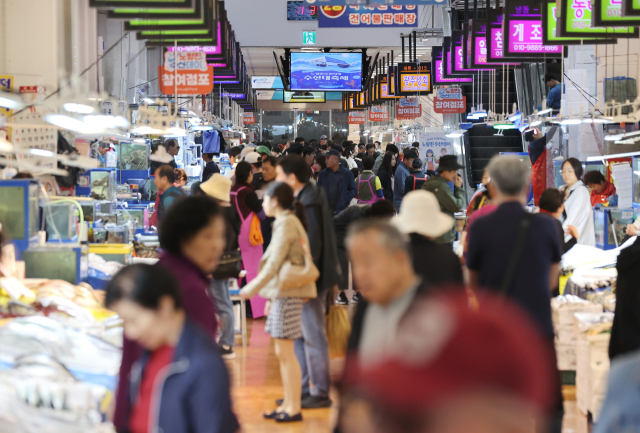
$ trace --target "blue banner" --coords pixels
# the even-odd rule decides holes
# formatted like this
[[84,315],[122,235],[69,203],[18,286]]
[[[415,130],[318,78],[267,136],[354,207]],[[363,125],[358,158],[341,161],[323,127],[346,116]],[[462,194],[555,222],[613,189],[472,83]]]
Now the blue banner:
[[446,4],[446,0],[305,0],[305,3],[309,5],[321,6],[326,5],[334,6],[355,5],[441,5]]
[[384,5],[380,6],[321,6],[319,16],[319,28],[352,27],[417,27],[418,13],[418,7],[414,5],[401,6],[401,5]]

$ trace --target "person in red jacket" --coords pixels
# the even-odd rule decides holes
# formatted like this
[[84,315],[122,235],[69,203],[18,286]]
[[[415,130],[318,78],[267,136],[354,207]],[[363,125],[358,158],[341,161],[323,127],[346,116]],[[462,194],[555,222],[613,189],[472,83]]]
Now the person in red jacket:
[[610,205],[615,206],[617,203],[617,196],[615,200],[611,198],[616,195],[616,188],[611,182],[607,181],[603,174],[599,171],[590,171],[585,174],[583,180],[585,184],[591,189],[591,195],[590,197],[592,206],[596,206],[598,204],[602,204],[606,206]]

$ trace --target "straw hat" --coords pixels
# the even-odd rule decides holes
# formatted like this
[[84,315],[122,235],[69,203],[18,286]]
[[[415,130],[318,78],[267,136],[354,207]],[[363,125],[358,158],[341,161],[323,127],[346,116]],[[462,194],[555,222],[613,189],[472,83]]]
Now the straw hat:
[[454,224],[454,219],[448,215],[441,212],[439,203],[435,195],[429,191],[421,190],[416,190],[406,195],[403,200],[401,209],[394,223],[399,230],[404,233],[416,233],[431,238],[436,238],[451,230]]
[[208,195],[218,200],[226,202],[230,202],[230,190],[232,185],[232,181],[225,176],[219,173],[214,173],[207,181],[200,184],[200,189]]

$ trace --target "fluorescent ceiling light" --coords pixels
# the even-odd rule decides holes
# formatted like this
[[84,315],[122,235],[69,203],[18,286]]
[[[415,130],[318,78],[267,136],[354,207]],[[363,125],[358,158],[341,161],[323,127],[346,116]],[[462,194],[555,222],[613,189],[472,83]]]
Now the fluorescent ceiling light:
[[587,157],[587,162],[604,160],[617,158],[621,158],[635,156],[640,156],[640,151],[636,152],[631,152],[615,154],[598,156],[591,156]]
[[536,121],[532,121],[530,124],[531,127],[534,127],[539,125],[543,123],[542,122],[541,120],[534,120]]
[[73,131],[85,133],[92,132],[87,124],[79,120],[72,117],[66,115],[56,114],[50,114],[44,116],[45,121],[59,127],[63,129],[67,129]]
[[540,115],[552,112],[553,110],[552,108],[548,108],[537,112],[537,113],[535,114]]
[[0,95],[0,107],[3,107],[11,109],[18,109],[23,107],[24,105],[17,97],[12,95],[7,92],[2,92]]
[[53,152],[41,149],[29,149],[29,153],[30,153],[34,155],[46,157],[53,157],[55,154]]
[[582,123],[582,119],[578,118],[570,118],[562,120],[560,122],[561,125],[577,125]]
[[615,135],[608,135],[604,137],[604,140],[607,141],[615,141],[620,140],[624,138],[623,134],[617,134]]
[[94,109],[94,108],[88,105],[83,104],[71,103],[66,103],[62,105],[64,109],[69,112],[83,114],[89,114],[93,113]]

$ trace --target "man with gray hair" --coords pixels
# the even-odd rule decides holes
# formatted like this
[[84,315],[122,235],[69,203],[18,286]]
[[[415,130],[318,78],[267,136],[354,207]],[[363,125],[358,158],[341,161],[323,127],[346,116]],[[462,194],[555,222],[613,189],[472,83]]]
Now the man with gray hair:
[[[512,299],[521,305],[537,323],[542,334],[554,351],[554,332],[551,319],[550,296],[553,289],[557,287],[559,274],[559,263],[561,259],[561,244],[556,224],[551,216],[543,214],[530,214],[524,210],[530,178],[530,170],[529,165],[516,156],[495,156],[490,162],[487,169],[496,193],[495,202],[499,207],[493,212],[476,220],[471,227],[468,236],[467,266],[470,272],[470,282],[472,286],[487,290],[499,291],[503,295]],[[561,432],[562,408],[562,395],[558,386],[556,414],[551,431]]]
[[354,282],[364,298],[358,305],[352,324],[352,330],[348,347],[349,356],[356,356],[364,363],[373,363],[382,357],[396,338],[396,330],[401,319],[408,310],[416,296],[426,291],[419,276],[414,272],[408,238],[389,222],[376,219],[368,219],[353,223],[349,229],[347,238],[345,242],[351,263]]

